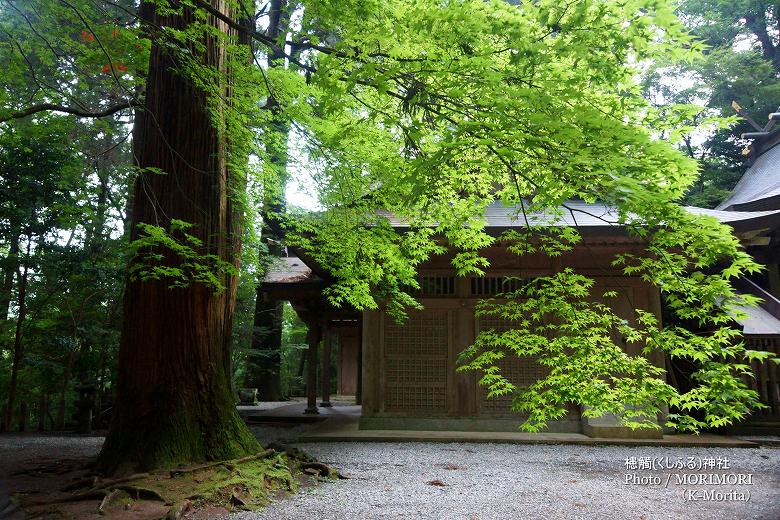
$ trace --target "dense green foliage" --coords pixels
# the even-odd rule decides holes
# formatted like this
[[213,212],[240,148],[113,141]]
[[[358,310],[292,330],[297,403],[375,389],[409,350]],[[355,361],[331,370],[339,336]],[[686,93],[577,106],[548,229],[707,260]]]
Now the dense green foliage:
[[[121,233],[126,184],[122,171],[125,159],[121,149],[99,150],[103,145],[115,143],[115,137],[98,125],[75,125],[68,119],[50,117],[39,122],[18,124],[0,135],[0,186],[3,194],[0,239],[3,250],[3,310],[0,334],[3,348],[0,395],[6,403],[14,354],[18,351],[19,391],[14,402],[28,412],[13,416],[14,423],[31,425],[34,421],[47,428],[60,427],[68,421],[74,383],[89,383],[96,386],[99,399],[110,400],[112,371],[115,366],[124,264]],[[105,132],[104,138],[92,145],[88,137],[96,131]]]
[[[664,401],[676,407],[669,424],[691,430],[728,423],[757,405],[757,396],[738,379],[748,355],[729,328],[731,307],[746,300],[731,289],[731,279],[758,270],[727,229],[710,218],[690,215],[676,204],[697,179],[696,164],[676,150],[674,140],[692,130],[684,126],[691,106],[656,108],[646,102],[635,79],[642,64],[657,59],[675,62],[696,59],[698,46],[676,20],[670,5],[657,2],[597,2],[562,4],[551,2],[463,2],[440,4],[383,3],[375,17],[336,15],[320,2],[304,11],[304,22],[336,26],[333,51],[312,55],[307,89],[298,83],[294,89],[305,92],[308,105],[292,100],[309,157],[316,161],[320,201],[329,211],[292,220],[290,241],[309,252],[340,279],[328,294],[334,303],[373,308],[381,304],[398,313],[415,302],[400,287],[416,286],[415,267],[432,255],[446,251],[438,237],[445,237],[459,275],[482,274],[487,264],[478,251],[496,240],[484,232],[483,209],[494,200],[515,207],[519,223],[530,213],[577,217],[567,200],[602,201],[618,209],[610,223],[628,225],[630,232],[649,241],[645,256],[615,258],[626,274],[639,276],[663,290],[674,314],[720,332],[698,336],[695,342],[678,328],[659,328],[637,309],[638,328],[631,336],[671,356],[700,360],[695,389],[682,395],[652,378],[658,371],[624,355],[616,360],[615,333],[626,325],[603,307],[591,308],[591,318],[578,321],[565,308],[577,307],[589,282],[584,277],[567,278],[564,294],[555,294],[559,275],[537,280],[540,288],[523,308],[510,299],[499,312],[506,317],[533,319],[552,336],[566,339],[546,346],[547,361],[568,377],[551,376],[523,392],[515,402],[519,409],[533,408],[533,419],[525,425],[533,430],[561,413],[563,403],[584,404],[596,415],[630,404],[633,416],[652,417]],[[468,354],[490,361],[507,354],[530,355],[535,335],[514,332],[490,342],[485,331]],[[521,243],[540,241],[548,254],[559,255],[581,239],[575,228],[557,236],[525,220],[526,232],[513,237],[517,254],[532,250]],[[494,363],[466,365],[488,371],[482,381],[495,394],[507,392]],[[409,231],[401,236],[389,228],[385,210],[408,222]],[[546,320],[548,299],[560,306],[558,320]],[[597,392],[583,392],[582,381],[601,389]]]
[[[283,307],[282,328],[282,337],[279,354],[280,358],[279,376],[280,388],[280,395],[285,398],[305,395],[305,388],[302,370],[308,345],[305,340],[307,328],[289,304],[285,303]],[[234,368],[233,383],[235,388],[243,387],[249,363],[248,357],[252,355],[255,359],[261,360],[270,358],[272,353],[267,350],[253,351],[252,342],[252,334],[261,334],[265,331],[258,331],[253,326],[252,313],[255,303],[255,288],[256,282],[252,281],[244,295],[240,294],[238,298],[236,317],[238,321],[234,326],[234,332],[236,336],[233,349],[233,364]],[[332,373],[334,380],[337,372],[333,370]],[[260,395],[260,401],[266,400]]]
[[[42,17],[40,24],[23,24],[8,10],[2,49],[20,80],[37,84],[34,99],[24,98],[13,86],[0,97],[0,120],[18,117],[13,112],[40,102],[87,106],[92,114],[114,101],[134,105],[140,96],[149,36],[178,56],[178,71],[207,93],[214,126],[224,132],[230,171],[275,195],[289,172],[309,172],[322,212],[288,212],[273,217],[283,222],[287,243],[308,253],[337,280],[326,294],[334,305],[386,309],[397,316],[418,304],[404,288],[417,287],[416,268],[431,256],[450,252],[458,275],[482,275],[489,264],[480,251],[499,242],[484,231],[484,209],[496,201],[514,209],[520,231],[502,238],[520,256],[539,250],[556,257],[582,242],[578,229],[562,222],[578,218],[568,200],[600,201],[616,209],[608,224],[623,225],[648,244],[645,254],[615,258],[615,265],[662,290],[672,312],[712,333],[701,334],[658,324],[652,316],[637,308],[630,324],[605,305],[586,302],[593,280],[569,271],[551,275],[499,301],[486,302],[481,310],[517,322],[519,327],[506,335],[485,330],[463,357],[465,367],[484,371],[482,382],[496,395],[519,390],[516,409],[532,413],[526,428],[536,429],[560,415],[567,402],[586,406],[589,414],[616,413],[633,426],[653,426],[649,419],[667,403],[675,407],[669,424],[691,430],[727,424],[757,406],[757,397],[739,378],[747,360],[764,355],[746,351],[731,326],[734,305],[751,302],[734,291],[729,282],[758,269],[728,229],[713,219],[685,213],[678,204],[698,180],[696,162],[677,149],[706,113],[687,104],[652,106],[636,78],[653,64],[682,67],[697,61],[704,46],[682,27],[670,2],[637,0],[588,2],[469,0],[303,1],[290,8],[297,22],[275,39],[249,30],[256,46],[252,65],[243,46],[208,22],[209,2],[154,3],[173,15],[189,8],[197,14],[186,30],[140,26],[132,14],[135,6],[96,8],[91,2],[59,3],[37,0],[26,15]],[[202,242],[187,235],[187,222],[171,228],[147,226],[133,250],[147,262],[135,264],[133,276],[169,279],[172,286],[198,282],[220,289],[213,280],[234,274],[198,251]],[[698,362],[694,388],[683,394],[661,381],[659,371],[640,357],[627,355],[615,337],[622,335],[647,350]],[[540,362],[554,368],[550,376],[528,389],[514,389],[494,365],[501,356],[541,354]],[[199,41],[216,32],[229,64],[217,71],[199,63]],[[294,149],[282,173],[269,136],[282,125],[291,129],[287,148]],[[237,189],[231,195],[254,221],[252,199]],[[176,267],[158,265],[160,250],[183,261]],[[401,235],[389,225],[388,211],[409,225]],[[287,59],[294,67],[267,67],[271,55]],[[527,220],[530,213],[548,215],[545,226]],[[36,25],[47,26],[53,45],[37,34]],[[246,339],[247,316],[239,321]]]
[[644,86],[650,99],[660,104],[675,103],[702,105],[706,110],[696,112],[688,121],[700,129],[684,136],[679,148],[699,162],[701,173],[697,181],[692,184],[686,198],[687,203],[703,207],[713,207],[725,199],[744,171],[745,158],[742,153],[748,142],[739,139],[742,133],[756,130],[742,117],[732,118],[734,124],[726,127],[705,128],[706,118],[714,116],[736,116],[731,104],[735,100],[761,127],[767,122],[766,117],[780,106],[780,20],[777,3],[760,0],[679,0],[679,13],[686,28],[706,45],[705,51],[690,62],[673,64],[661,59],[646,73]]
[[[138,39],[133,17],[119,10],[109,13],[92,3],[38,2],[3,2],[0,6],[0,53],[3,65],[0,87],[0,119],[12,118],[0,131],[0,181],[3,185],[0,246],[3,264],[3,313],[0,320],[0,394],[7,409],[13,372],[18,374],[18,389],[8,428],[36,422],[40,428],[62,427],[71,420],[75,384],[86,383],[96,387],[96,409],[99,413],[109,406],[117,354],[125,264],[124,230],[131,165],[128,122],[120,108],[129,106],[139,87],[138,77],[144,73],[147,42]],[[38,111],[42,107],[83,115],[97,114],[108,109],[114,118],[80,119]],[[34,118],[19,119],[16,111],[33,108]],[[105,417],[99,414],[98,422],[105,425]]]

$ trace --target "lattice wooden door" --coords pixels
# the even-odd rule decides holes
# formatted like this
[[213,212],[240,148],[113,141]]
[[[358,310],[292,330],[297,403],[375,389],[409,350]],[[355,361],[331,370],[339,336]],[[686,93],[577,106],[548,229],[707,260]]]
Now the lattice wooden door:
[[403,412],[415,415],[446,412],[449,344],[451,335],[450,315],[447,311],[426,310],[410,313],[408,319],[400,325],[387,315],[384,319],[383,377],[384,385],[384,410],[390,412]]

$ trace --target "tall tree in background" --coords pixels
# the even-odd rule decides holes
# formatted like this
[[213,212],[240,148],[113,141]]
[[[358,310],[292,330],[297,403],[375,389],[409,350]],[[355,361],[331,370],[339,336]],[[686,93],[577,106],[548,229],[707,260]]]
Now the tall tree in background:
[[[272,262],[284,255],[283,235],[281,225],[286,206],[285,191],[288,180],[288,142],[290,131],[290,124],[277,96],[270,90],[264,107],[270,112],[270,121],[263,133],[265,178],[261,215],[261,246],[265,267],[261,272],[265,272]],[[266,401],[277,401],[282,398],[280,373],[282,336],[283,302],[268,298],[259,285],[256,292],[252,340],[247,359],[245,386],[258,389],[260,399]],[[266,36],[278,46],[267,54],[269,73],[285,66],[284,42],[287,36],[291,11],[296,7],[285,0],[271,0]]]
[[3,424],[5,430],[10,429],[13,415],[16,409],[20,371],[25,361],[25,332],[29,307],[28,294],[32,271],[40,268],[40,254],[50,236],[77,211],[71,197],[79,181],[80,165],[75,151],[69,147],[68,138],[73,126],[66,120],[54,117],[40,124],[23,124],[0,135],[0,191],[7,195],[14,194],[13,200],[5,197],[0,206],[0,242],[7,244],[8,251],[3,260],[3,292],[1,302],[4,321],[8,314],[8,306],[13,302],[15,309],[12,337],[12,364]]
[[[666,63],[660,63],[645,78],[645,87],[660,104],[677,103],[705,104],[709,110],[692,116],[693,127],[703,123],[707,116],[735,116],[731,103],[735,101],[760,124],[780,106],[780,5],[766,0],[681,0],[679,7],[681,19],[691,33],[708,46],[698,60],[673,67],[671,76]],[[739,179],[745,168],[745,159],[742,152],[747,143],[740,139],[741,133],[755,131],[745,119],[737,118],[732,125],[686,135],[683,141],[683,151],[699,162],[702,174],[687,194],[687,202],[704,207],[713,207],[723,200]]]
[[[99,389],[96,408],[98,422],[111,394],[118,340],[117,327],[120,319],[121,275],[125,262],[122,235],[126,209],[129,159],[127,107],[133,102],[125,96],[137,87],[131,79],[145,56],[143,44],[135,39],[132,20],[124,13],[108,17],[83,3],[30,1],[0,3],[0,52],[4,66],[0,86],[0,120],[7,121],[0,131],[0,261],[1,267],[0,306],[0,328],[0,399],[8,403],[6,429],[29,427],[28,418],[37,418],[39,429],[60,428],[70,423],[75,383],[93,384]],[[51,110],[92,117],[78,119],[51,114]],[[20,241],[19,229],[32,232],[32,239],[23,233]]]

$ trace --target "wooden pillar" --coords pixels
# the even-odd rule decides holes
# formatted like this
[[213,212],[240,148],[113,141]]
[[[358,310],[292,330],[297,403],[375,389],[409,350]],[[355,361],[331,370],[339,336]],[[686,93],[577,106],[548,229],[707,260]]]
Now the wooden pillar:
[[38,431],[45,431],[45,420],[48,413],[48,396],[43,390],[40,395],[38,421]]
[[315,321],[309,322],[309,330],[307,334],[308,351],[307,352],[307,381],[306,385],[307,395],[307,406],[304,412],[306,414],[318,414],[317,401],[317,352],[321,336],[321,325]]
[[330,401],[331,381],[331,364],[332,342],[332,335],[330,330],[327,325],[323,327],[323,333],[324,343],[322,365],[322,400],[320,404],[321,407],[331,407],[332,405]]
[[766,265],[766,269],[768,280],[768,288],[770,293],[775,297],[780,298],[780,266],[776,263],[770,263]]
[[19,432],[27,432],[28,410],[28,406],[26,401],[22,401],[19,408]]
[[381,374],[381,361],[380,357],[381,347],[381,332],[383,316],[379,310],[364,310],[363,315],[361,357],[361,369],[362,373],[360,381],[361,393],[362,417],[372,417],[380,412],[384,397],[381,393],[381,383],[379,375]]
[[359,322],[358,331],[357,362],[357,382],[355,394],[355,405],[362,405],[362,369],[363,347],[363,332],[362,317]]
[[[458,355],[473,342],[475,335],[475,328],[474,309],[467,305],[466,300],[461,300],[459,307],[453,311],[451,324],[453,333],[451,337],[448,359],[448,374],[451,379],[451,383],[447,390],[450,395],[450,413],[457,417],[475,416],[477,412],[477,394],[476,379],[473,372],[465,373],[456,371]],[[468,283],[468,279],[463,279]]]

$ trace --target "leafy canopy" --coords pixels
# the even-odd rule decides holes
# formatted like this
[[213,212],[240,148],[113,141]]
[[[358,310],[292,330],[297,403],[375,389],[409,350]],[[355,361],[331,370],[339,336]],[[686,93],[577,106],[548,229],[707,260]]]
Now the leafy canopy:
[[[533,408],[527,428],[535,430],[559,415],[565,402],[586,405],[589,414],[617,413],[631,426],[651,426],[649,419],[668,402],[680,412],[669,417],[672,425],[693,430],[738,419],[759,402],[739,378],[750,356],[730,326],[734,306],[751,302],[733,291],[729,281],[758,269],[726,227],[710,218],[689,214],[676,204],[697,179],[696,162],[678,151],[672,139],[685,134],[692,107],[655,107],[644,100],[638,74],[651,62],[683,63],[696,58],[703,46],[683,29],[669,0],[520,1],[512,4],[497,0],[392,0],[304,1],[294,5],[295,24],[277,39],[250,33],[256,44],[253,66],[239,40],[217,30],[210,5],[202,0],[186,0],[178,3],[154,2],[170,14],[193,11],[192,23],[184,31],[147,27],[155,42],[180,58],[171,62],[208,94],[215,126],[225,132],[229,161],[235,173],[259,173],[264,191],[279,194],[282,176],[269,162],[267,134],[282,124],[291,128],[289,170],[310,173],[322,211],[283,215],[287,241],[311,256],[337,279],[327,293],[332,303],[362,309],[383,306],[396,315],[417,304],[403,287],[417,287],[416,268],[434,255],[453,251],[453,266],[459,275],[482,274],[489,264],[480,252],[497,241],[484,230],[484,209],[494,201],[518,208],[516,218],[526,226],[508,239],[511,251],[524,256],[537,249],[558,256],[582,241],[576,226],[549,234],[525,220],[531,212],[578,218],[570,200],[601,201],[617,209],[611,224],[624,225],[647,245],[644,253],[617,257],[614,264],[662,290],[674,314],[709,332],[701,334],[659,324],[652,315],[635,308],[629,323],[603,303],[588,302],[593,280],[568,270],[539,280],[531,287],[486,304],[479,312],[495,313],[520,324],[510,335],[484,331],[463,355],[464,367],[484,371],[483,381],[495,395],[515,390],[502,379],[494,363],[503,355],[541,354],[540,362],[554,368],[549,377],[519,393],[517,409]],[[694,390],[681,394],[660,380],[660,371],[639,357],[624,354],[618,335],[644,348],[698,361]],[[171,273],[176,279],[189,272],[206,283],[193,240],[168,243],[168,232],[146,228],[146,238],[180,253],[196,267]],[[226,69],[213,70],[199,62],[199,41],[216,32],[231,61]],[[236,25],[243,6],[230,4],[221,19]],[[398,234],[389,224],[389,214],[407,223],[408,231]],[[271,55],[284,56],[290,67],[266,67]],[[260,110],[262,100],[274,98],[274,110]],[[257,158],[258,172],[246,167],[248,155]]]
[[[297,83],[287,106],[312,163],[324,213],[291,218],[289,240],[306,251],[340,280],[329,292],[332,302],[366,309],[384,305],[393,313],[413,304],[401,286],[416,287],[415,267],[450,247],[458,275],[482,274],[488,263],[479,252],[496,241],[484,231],[483,210],[494,201],[521,208],[516,214],[521,231],[509,238],[511,251],[524,256],[538,249],[555,256],[570,250],[581,238],[574,227],[550,234],[525,220],[531,212],[578,218],[569,200],[601,201],[617,209],[611,224],[621,224],[647,243],[645,253],[616,257],[615,265],[662,290],[673,313],[700,328],[717,332],[696,334],[677,327],[662,327],[651,314],[635,308],[629,323],[603,303],[588,303],[593,280],[569,271],[539,279],[531,288],[485,304],[479,312],[498,315],[518,326],[508,332],[483,331],[461,358],[465,368],[483,371],[482,382],[494,396],[519,390],[514,408],[531,414],[524,426],[535,431],[563,413],[566,402],[584,405],[590,414],[615,413],[633,427],[648,426],[666,403],[680,411],[669,416],[670,425],[691,430],[730,423],[758,405],[757,397],[740,379],[751,356],[730,326],[734,306],[753,301],[734,292],[729,281],[758,269],[726,227],[711,218],[688,214],[677,203],[697,177],[696,164],[659,135],[679,136],[690,106],[659,110],[643,99],[637,79],[642,65],[653,60],[682,61],[694,59],[702,46],[684,31],[667,2],[463,2],[367,3],[334,6],[320,2],[305,7],[302,28],[329,27],[333,51],[308,54],[308,84]],[[644,349],[698,362],[694,389],[683,394],[661,381],[661,371],[641,357],[626,355],[620,336]],[[497,362],[504,355],[535,356],[553,372],[528,389],[515,389],[501,376]],[[400,235],[389,227],[388,212],[408,224],[409,231]],[[322,42],[316,35],[305,35],[314,45]]]

